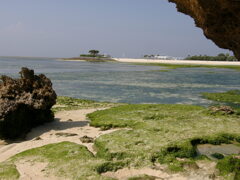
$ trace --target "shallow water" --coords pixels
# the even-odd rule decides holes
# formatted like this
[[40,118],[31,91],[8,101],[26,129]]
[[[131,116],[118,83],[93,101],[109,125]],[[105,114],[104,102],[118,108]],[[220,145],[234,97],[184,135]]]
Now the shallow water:
[[204,145],[199,145],[197,146],[197,150],[200,155],[205,155],[210,158],[214,158],[212,156],[212,154],[218,153],[219,154],[226,155],[224,156],[229,155],[236,154],[236,155],[240,154],[240,146],[238,146],[234,144],[226,144],[216,145],[206,144],[202,144]]
[[159,103],[208,105],[212,102],[201,98],[201,92],[221,92],[233,89],[240,89],[240,72],[235,70],[228,69],[208,68],[184,68],[163,72],[158,70],[165,69],[164,67],[150,66],[131,65],[123,63],[113,63],[109,62],[105,63],[75,62],[69,62],[50,59],[46,59],[36,58],[32,59],[16,58],[0,58],[0,74],[6,74],[16,77],[21,67],[25,66],[34,69],[36,73],[44,73],[52,80],[54,88],[58,95],[75,97],[80,98],[102,101],[133,103]]

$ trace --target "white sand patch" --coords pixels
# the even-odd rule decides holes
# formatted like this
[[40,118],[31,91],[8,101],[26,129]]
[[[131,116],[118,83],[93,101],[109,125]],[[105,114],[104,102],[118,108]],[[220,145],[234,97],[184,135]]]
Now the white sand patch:
[[115,58],[114,60],[118,61],[118,62],[141,63],[154,63],[171,64],[178,64],[201,65],[233,65],[240,66],[240,62],[235,62],[217,61],[206,61],[188,60],[161,60],[143,59],[139,59],[121,58]]
[[15,164],[18,171],[20,175],[20,176],[19,180],[61,180],[61,178],[53,176],[47,173],[45,168],[47,167],[48,163],[38,162],[34,162],[21,160]]
[[126,168],[119,170],[115,172],[107,172],[101,175],[108,177],[124,180],[126,180],[131,177],[143,175],[153,176],[159,178],[165,179],[169,177],[170,175],[165,172],[164,172],[160,170],[156,170],[149,168],[137,169],[129,168]]
[[159,165],[157,167],[153,168],[148,167],[140,169],[131,168],[127,168],[121,169],[115,172],[108,172],[101,174],[104,176],[114,178],[121,180],[126,180],[132,177],[144,176],[145,175],[153,177],[157,180],[211,180],[213,179],[218,180],[222,180],[225,178],[218,176],[215,175],[216,168],[215,170],[216,163],[202,162],[198,165],[200,169],[188,169],[184,172],[177,173],[173,173],[169,172],[165,166]]

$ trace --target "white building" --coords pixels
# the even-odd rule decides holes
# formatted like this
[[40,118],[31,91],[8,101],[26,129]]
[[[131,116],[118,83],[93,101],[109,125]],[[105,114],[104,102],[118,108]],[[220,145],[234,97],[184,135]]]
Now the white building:
[[145,55],[144,58],[148,59],[163,60],[175,60],[180,59],[175,57],[170,56],[156,55]]
[[153,57],[155,58],[154,59],[167,60],[169,60],[173,58],[169,56],[165,56],[157,55]]

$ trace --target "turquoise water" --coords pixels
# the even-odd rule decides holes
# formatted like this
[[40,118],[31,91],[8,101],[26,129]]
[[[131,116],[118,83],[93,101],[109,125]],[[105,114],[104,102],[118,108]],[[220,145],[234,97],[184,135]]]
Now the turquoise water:
[[50,59],[38,59],[0,58],[0,74],[5,74],[16,77],[21,67],[25,66],[34,69],[36,73],[44,73],[52,80],[54,88],[59,96],[68,96],[86,99],[90,99],[100,101],[120,102],[131,103],[153,103],[186,104],[207,105],[212,102],[201,98],[201,92],[221,92],[233,89],[240,89],[240,72],[235,70],[228,69],[208,68],[185,68],[173,70],[166,72],[158,71],[165,67],[149,66],[131,65],[123,63],[101,63],[79,62],[68,62]]

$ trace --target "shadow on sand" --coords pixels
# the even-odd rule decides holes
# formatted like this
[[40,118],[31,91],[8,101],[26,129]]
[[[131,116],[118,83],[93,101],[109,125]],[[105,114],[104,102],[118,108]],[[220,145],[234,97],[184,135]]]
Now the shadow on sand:
[[58,131],[62,131],[67,130],[73,128],[79,128],[87,126],[89,123],[89,121],[59,121],[62,119],[56,118],[55,119],[53,122],[47,123],[44,124],[32,129],[26,136],[27,137],[16,139],[18,140],[11,141],[13,140],[6,140],[4,141],[8,144],[14,143],[18,143],[23,142],[27,140],[32,140],[38,137],[47,132],[49,132],[53,130]]

